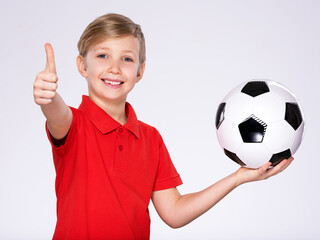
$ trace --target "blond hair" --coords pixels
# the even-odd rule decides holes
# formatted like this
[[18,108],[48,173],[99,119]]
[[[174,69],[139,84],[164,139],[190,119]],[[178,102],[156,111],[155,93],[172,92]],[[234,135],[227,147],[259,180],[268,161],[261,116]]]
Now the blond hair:
[[141,64],[146,61],[146,57],[145,40],[140,25],[134,23],[132,20],[125,16],[118,14],[110,13],[97,18],[87,26],[80,38],[78,44],[79,56],[86,57],[88,51],[91,46],[98,43],[110,38],[116,38],[128,36],[133,36],[137,38],[139,42],[139,63]]

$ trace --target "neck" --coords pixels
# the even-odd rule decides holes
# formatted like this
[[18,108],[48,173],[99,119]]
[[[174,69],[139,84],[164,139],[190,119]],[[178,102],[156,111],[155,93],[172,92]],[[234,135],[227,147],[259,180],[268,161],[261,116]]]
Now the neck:
[[93,99],[89,96],[90,99],[94,102],[110,116],[122,125],[126,124],[127,122],[127,118],[125,110],[126,101],[118,101],[120,102],[112,101],[102,101],[98,99]]

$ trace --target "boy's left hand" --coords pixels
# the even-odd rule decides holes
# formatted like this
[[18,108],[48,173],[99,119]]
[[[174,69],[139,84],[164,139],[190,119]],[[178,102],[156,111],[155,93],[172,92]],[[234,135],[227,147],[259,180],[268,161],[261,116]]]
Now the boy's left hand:
[[281,172],[287,168],[290,165],[294,158],[292,156],[291,158],[282,160],[279,164],[274,167],[270,168],[269,167],[271,166],[271,162],[268,162],[259,168],[257,169],[251,169],[243,167],[237,170],[236,174],[238,179],[238,185],[249,182],[263,180],[273,176]]

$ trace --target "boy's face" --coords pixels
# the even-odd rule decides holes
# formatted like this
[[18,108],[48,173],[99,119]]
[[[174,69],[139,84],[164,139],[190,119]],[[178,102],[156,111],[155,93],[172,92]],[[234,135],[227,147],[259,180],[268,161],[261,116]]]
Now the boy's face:
[[138,39],[132,36],[126,36],[126,37],[107,39],[104,41],[90,47],[85,58],[78,56],[77,61],[79,71],[86,79],[87,77],[89,94],[90,99],[99,105],[99,103],[103,104],[109,101],[120,103],[126,100],[128,94],[142,77],[145,65],[143,64],[139,65],[139,43]]

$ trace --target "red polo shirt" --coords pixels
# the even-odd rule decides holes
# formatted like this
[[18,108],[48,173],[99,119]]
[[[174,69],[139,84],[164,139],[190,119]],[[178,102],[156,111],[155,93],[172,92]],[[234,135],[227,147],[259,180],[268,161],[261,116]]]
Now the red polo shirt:
[[126,113],[129,121],[123,126],[112,118],[87,97],[83,95],[83,101],[78,109],[71,108],[73,115],[73,121],[65,142],[62,146],[56,147],[53,143],[47,128],[47,134],[52,146],[56,174],[57,218],[56,230],[52,239],[72,239],[76,240],[87,239],[127,239],[149,239],[150,229],[150,221],[148,207],[152,192],[175,187],[183,183],[173,164],[163,141],[158,131],[154,128],[138,120],[133,109],[130,104],[126,103]]

